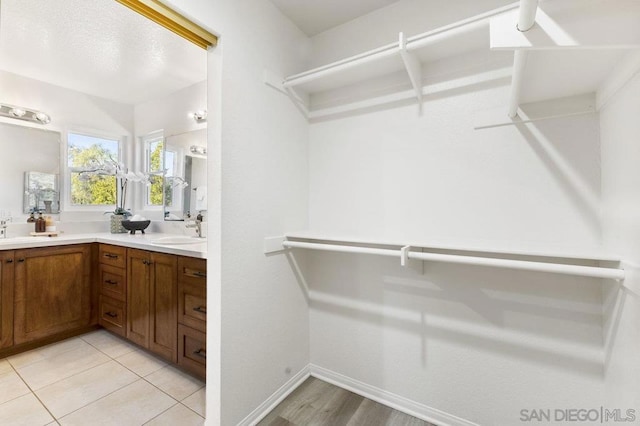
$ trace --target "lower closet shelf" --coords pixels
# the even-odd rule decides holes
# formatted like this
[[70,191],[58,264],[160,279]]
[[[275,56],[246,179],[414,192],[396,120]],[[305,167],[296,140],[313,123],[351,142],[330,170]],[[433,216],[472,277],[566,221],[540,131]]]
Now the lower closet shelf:
[[610,279],[621,281],[625,279],[625,270],[618,267],[587,266],[576,263],[567,263],[567,260],[580,260],[615,262],[620,262],[619,258],[607,255],[567,253],[563,254],[552,254],[540,252],[528,252],[520,250],[508,251],[471,248],[456,248],[452,246],[433,246],[426,244],[404,244],[336,238],[314,237],[304,234],[300,235],[290,234],[284,237],[265,238],[265,253],[280,251],[284,249],[307,249],[348,253],[367,254],[400,258],[401,266],[406,266],[409,260],[432,261],[541,272],[597,278]]

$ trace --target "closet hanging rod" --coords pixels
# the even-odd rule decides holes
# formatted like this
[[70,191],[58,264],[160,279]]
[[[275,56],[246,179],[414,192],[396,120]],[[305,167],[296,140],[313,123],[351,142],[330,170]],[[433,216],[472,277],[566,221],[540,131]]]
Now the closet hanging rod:
[[350,246],[334,244],[313,243],[297,241],[283,241],[281,245],[287,248],[299,248],[326,251],[379,255],[393,257],[421,260],[463,264],[501,268],[554,273],[559,274],[619,280],[624,280],[626,272],[622,269],[563,264],[496,258],[491,258],[474,256],[416,252],[412,252],[409,246],[399,250],[363,247]]
[[[398,43],[392,43],[368,51],[309,70],[286,78],[283,83],[283,87],[293,87],[323,78],[336,73],[390,56],[399,55],[401,50]],[[444,26],[407,38],[406,49],[410,51],[418,49],[430,44],[439,36],[463,30],[470,25],[482,24],[486,21],[495,16],[517,8],[520,3],[516,2],[445,26]]]

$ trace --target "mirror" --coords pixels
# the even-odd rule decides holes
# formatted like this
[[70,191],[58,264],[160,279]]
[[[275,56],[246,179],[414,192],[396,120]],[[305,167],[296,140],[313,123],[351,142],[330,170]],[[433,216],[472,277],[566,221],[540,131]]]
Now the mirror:
[[[0,193],[0,208],[11,212],[12,217],[18,215],[23,212],[27,214],[32,207],[36,207],[45,210],[46,206],[45,201],[51,201],[51,213],[59,213],[59,189],[60,145],[61,137],[59,133],[53,131],[0,122],[0,151],[4,160],[0,172],[0,180],[4,189]],[[35,205],[37,197],[39,205]]]
[[207,145],[207,132],[205,128],[167,137],[164,144],[164,210],[164,219],[170,221],[180,221],[190,216],[194,217],[199,213],[207,210],[207,163],[206,159]]
[[28,214],[37,211],[41,211],[47,214],[56,214],[60,212],[60,193],[58,187],[58,178],[57,174],[35,172],[25,172],[24,193],[24,207],[23,212]]

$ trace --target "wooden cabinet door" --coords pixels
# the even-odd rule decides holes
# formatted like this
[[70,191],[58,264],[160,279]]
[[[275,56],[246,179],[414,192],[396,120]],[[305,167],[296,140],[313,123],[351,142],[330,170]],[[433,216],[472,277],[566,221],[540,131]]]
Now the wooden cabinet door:
[[126,337],[132,341],[146,348],[149,348],[150,303],[150,256],[149,252],[129,248],[127,256],[127,321]]
[[14,256],[15,274],[15,285],[14,338],[15,344],[24,343],[65,331],[89,325],[91,321],[91,250],[89,245],[75,245],[70,246],[20,250],[16,251]]
[[151,252],[150,257],[150,334],[149,349],[170,361],[177,362],[177,310],[178,306],[177,295],[177,256]]
[[14,251],[1,251],[0,254],[0,348],[5,348],[13,345],[13,324],[14,302]]

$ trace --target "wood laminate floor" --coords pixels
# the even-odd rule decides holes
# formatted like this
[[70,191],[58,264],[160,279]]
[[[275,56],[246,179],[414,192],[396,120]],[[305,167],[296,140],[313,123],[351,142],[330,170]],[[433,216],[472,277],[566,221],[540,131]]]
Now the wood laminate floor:
[[284,400],[257,425],[262,426],[318,426],[322,425],[333,426],[382,426],[386,425],[401,426],[435,426],[430,423],[408,415],[318,379],[310,377]]

